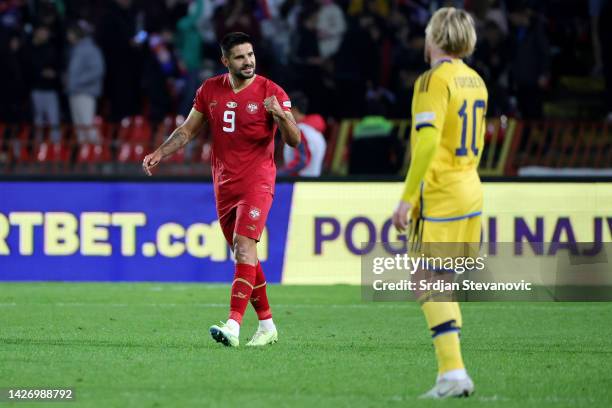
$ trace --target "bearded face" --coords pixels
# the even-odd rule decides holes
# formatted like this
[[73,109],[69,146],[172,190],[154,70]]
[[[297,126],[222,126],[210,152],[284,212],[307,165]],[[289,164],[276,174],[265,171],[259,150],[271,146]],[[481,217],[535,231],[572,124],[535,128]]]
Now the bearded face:
[[222,62],[233,76],[240,79],[247,79],[252,78],[255,74],[256,61],[253,49],[252,44],[248,43],[242,43],[231,48],[229,55],[222,57]]

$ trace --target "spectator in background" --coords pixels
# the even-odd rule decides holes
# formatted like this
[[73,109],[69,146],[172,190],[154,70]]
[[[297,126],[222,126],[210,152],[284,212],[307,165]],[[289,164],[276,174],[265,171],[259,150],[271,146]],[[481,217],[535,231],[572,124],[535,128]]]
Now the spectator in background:
[[143,31],[137,34],[136,25],[136,17],[131,0],[114,0],[109,4],[108,11],[103,17],[98,31],[99,35],[99,43],[102,49],[108,71],[106,77],[106,93],[110,102],[110,121],[118,122],[126,117],[135,115],[140,113],[140,77],[142,62],[140,46],[147,40],[147,34]]
[[340,7],[331,0],[317,0],[320,5],[316,20],[316,27],[318,39],[318,44],[320,56],[324,59],[328,59],[334,56],[339,49],[347,27],[344,13]]
[[599,40],[600,44],[605,45],[601,49],[601,54],[602,70],[605,81],[605,107],[607,114],[606,120],[612,123],[612,52],[610,44],[612,44],[612,21],[612,0],[601,0],[601,5],[599,17],[599,22],[607,22],[607,24],[599,24],[598,29]]
[[506,14],[504,7],[504,0],[490,0],[489,8],[487,9],[485,19],[485,23],[489,21],[495,22],[497,26],[501,31],[504,37],[507,37],[509,31],[508,22]]
[[155,1],[137,2],[138,8],[144,12],[144,29],[148,32],[161,32],[164,28],[177,26],[179,20],[185,16],[188,12],[190,0],[159,0]]
[[396,96],[397,101],[394,111],[392,112],[394,117],[401,118],[409,114],[412,101],[414,84],[420,74],[428,69],[423,57],[423,51],[425,40],[423,31],[416,32],[412,32],[410,25],[406,20],[402,23],[397,23],[397,28],[394,32],[396,45],[393,50],[392,61],[393,67],[392,88]]
[[35,26],[44,26],[48,29],[50,34],[49,41],[56,49],[57,54],[63,56],[65,53],[65,27],[63,17],[60,12],[62,9],[61,2],[50,0],[39,0],[39,3],[35,13],[30,17]]
[[164,29],[159,33],[150,33],[147,43],[148,47],[144,48],[144,59],[142,77],[142,83],[144,92],[149,102],[149,117],[154,124],[161,122],[172,109],[174,92],[173,81],[179,74],[176,58],[173,52],[172,43],[173,35],[172,31]]
[[284,144],[283,154],[285,166],[278,170],[277,175],[284,176],[320,177],[322,170],[323,160],[325,156],[326,148],[326,143],[323,133],[326,127],[325,121],[321,115],[317,114],[312,114],[306,115],[308,108],[308,99],[302,92],[294,92],[289,95],[292,105],[291,110],[301,134],[301,142],[295,149]]
[[508,112],[509,108],[508,97],[508,74],[507,70],[508,62],[508,49],[506,40],[501,28],[500,28],[495,20],[487,20],[484,25],[483,32],[479,39],[474,55],[472,64],[486,83],[489,94],[487,113],[491,116],[498,116]]
[[195,0],[190,4],[187,15],[179,20],[177,26],[175,40],[176,51],[179,57],[180,63],[186,73],[186,81],[181,93],[181,97],[178,110],[179,114],[187,116],[193,104],[193,96],[201,83],[200,70],[202,66],[203,54],[203,40],[198,30],[198,22],[203,14],[204,10],[204,0]]
[[234,32],[247,32],[254,42],[253,46],[256,48],[261,38],[261,31],[259,22],[255,17],[251,1],[247,0],[227,0],[224,4],[217,9],[215,13],[215,29],[217,38],[223,38],[227,33]]
[[199,15],[197,23],[198,30],[203,41],[205,58],[208,54],[216,60],[219,53],[219,48],[214,25],[214,17],[217,5],[220,0],[198,0],[203,2],[203,9],[201,14]]
[[325,87],[323,79],[325,75],[323,68],[323,59],[320,54],[319,48],[317,44],[317,34],[316,27],[318,7],[311,5],[302,9],[297,19],[297,27],[291,41],[290,67],[289,72],[292,76],[292,87],[304,89],[308,99],[324,105],[327,91]]
[[91,26],[81,19],[79,22],[70,26],[67,32],[68,41],[71,45],[67,76],[66,92],[68,95],[72,120],[77,129],[77,135],[79,143],[89,142],[94,143],[99,142],[97,131],[93,128],[94,118],[96,110],[96,100],[102,91],[105,68],[104,60],[101,52],[91,37]]
[[362,48],[360,52],[361,59],[361,63],[363,67],[363,80],[378,82],[380,80],[383,43],[385,32],[385,28],[387,24],[384,18],[380,13],[377,0],[366,0],[364,10],[356,17],[361,31],[361,44]]
[[602,10],[607,1],[605,0],[589,0],[589,14],[591,21],[591,37],[593,50],[593,54],[595,65],[592,72],[593,74],[597,75],[601,73],[603,69],[602,51],[600,33],[601,31],[600,26]]
[[29,62],[25,53],[24,40],[18,31],[7,27],[0,27],[0,120],[10,123],[17,123],[28,120],[28,116],[27,101],[29,97],[27,80],[22,67],[28,66]]
[[524,119],[540,119],[543,115],[543,93],[548,89],[550,82],[550,52],[548,38],[540,16],[534,13],[526,1],[521,1],[510,14],[510,20],[512,25],[511,32],[512,49],[511,70],[515,88],[519,111]]
[[390,19],[391,25],[388,29],[393,40],[391,82],[391,88],[395,93],[397,101],[394,111],[389,113],[394,117],[406,117],[410,112],[414,84],[419,75],[430,67],[424,62],[423,53],[425,45],[425,28],[430,16],[430,5],[429,0],[413,0],[394,4]]
[[46,124],[50,129],[50,137],[52,142],[57,143],[61,138],[61,133],[59,128],[60,120],[59,92],[61,59],[57,48],[51,40],[52,34],[47,26],[41,25],[34,29],[31,46],[31,68],[32,72],[31,85],[31,93],[36,139],[40,142],[43,138],[43,128]]
[[[336,94],[342,96],[342,103],[334,103],[333,113],[336,117],[343,118],[359,117],[364,114],[362,99],[365,92],[365,84],[364,80],[366,68],[364,62],[365,58],[363,56],[364,48],[364,39],[365,33],[361,29],[356,18],[351,18],[348,20],[347,31],[340,47],[334,58],[334,69],[333,76]],[[319,105],[319,100],[311,98],[311,100],[315,100]]]
[[291,36],[293,27],[290,23],[289,18],[297,6],[297,0],[269,0],[268,5],[269,15],[261,23],[262,36],[265,41],[269,43],[271,49],[272,55],[276,62],[272,67],[277,70],[281,70],[287,66],[288,62],[288,58]]
[[425,29],[431,14],[429,0],[410,0],[399,6],[400,10],[407,16],[411,32],[415,34],[415,35],[424,36]]

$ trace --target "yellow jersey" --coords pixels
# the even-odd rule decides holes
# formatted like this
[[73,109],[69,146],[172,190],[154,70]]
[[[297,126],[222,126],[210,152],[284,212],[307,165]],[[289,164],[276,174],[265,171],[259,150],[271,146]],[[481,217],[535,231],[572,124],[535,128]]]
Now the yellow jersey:
[[430,221],[451,221],[480,215],[482,210],[482,190],[477,170],[484,143],[485,123],[488,95],[485,83],[476,72],[459,59],[444,59],[431,69],[420,76],[416,81],[412,106],[412,129],[411,146],[413,151],[418,135],[418,130],[424,127],[431,126],[441,132],[440,143],[421,185],[417,203],[420,207],[420,217]]

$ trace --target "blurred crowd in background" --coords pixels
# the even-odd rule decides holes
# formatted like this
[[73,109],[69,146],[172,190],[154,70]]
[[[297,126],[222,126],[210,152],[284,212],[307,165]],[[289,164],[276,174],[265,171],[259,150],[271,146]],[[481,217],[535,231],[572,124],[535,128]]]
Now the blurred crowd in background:
[[[304,91],[312,109],[326,117],[347,118],[376,114],[397,118],[409,117],[413,82],[427,67],[423,60],[424,29],[432,11],[447,4],[469,10],[475,18],[479,37],[476,53],[467,62],[481,73],[490,91],[489,116],[504,114],[525,119],[538,119],[546,115],[546,101],[576,102],[577,108],[563,111],[570,115],[600,119],[612,112],[610,47],[612,24],[610,0],[451,0],[155,0],[1,0],[0,11],[0,121],[16,122],[88,124],[95,113],[112,122],[142,114],[155,124],[169,114],[188,114],[196,88],[208,77],[225,71],[219,60],[218,40],[229,31],[247,31],[254,40],[259,72],[273,79],[288,91]],[[580,101],[582,88],[598,90],[586,105]],[[88,134],[79,134],[79,140],[88,140]],[[564,78],[579,79],[567,82]]]

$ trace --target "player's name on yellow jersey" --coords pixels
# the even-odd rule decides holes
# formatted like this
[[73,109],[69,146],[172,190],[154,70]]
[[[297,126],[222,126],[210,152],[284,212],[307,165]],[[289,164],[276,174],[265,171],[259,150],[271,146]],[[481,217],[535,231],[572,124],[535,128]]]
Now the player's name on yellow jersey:
[[487,88],[482,78],[473,76],[457,76],[453,78],[454,85],[458,88]]

